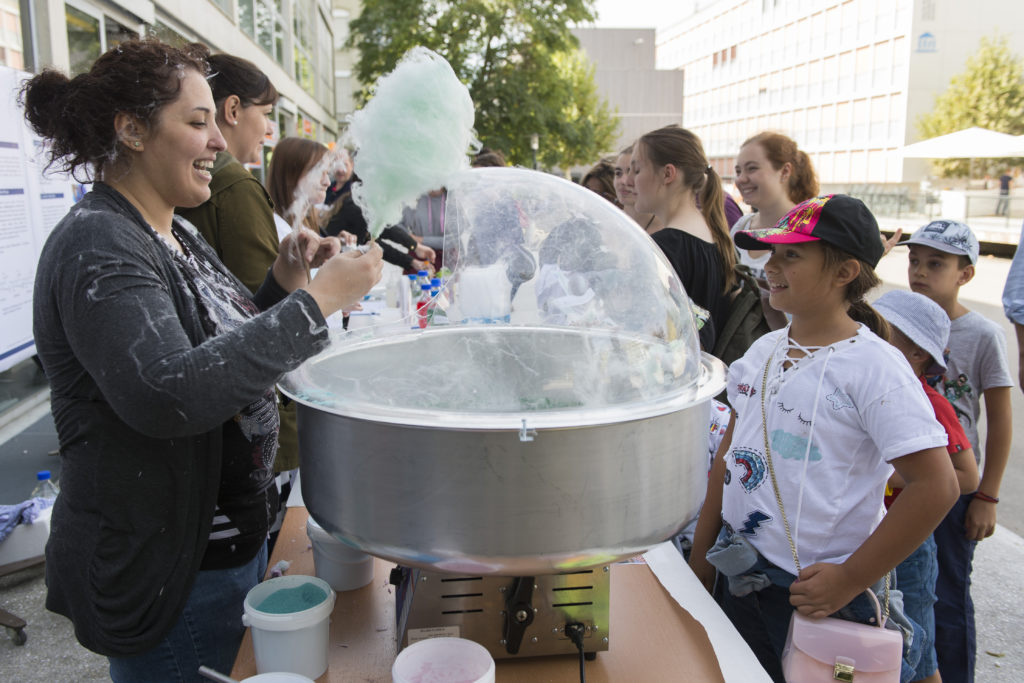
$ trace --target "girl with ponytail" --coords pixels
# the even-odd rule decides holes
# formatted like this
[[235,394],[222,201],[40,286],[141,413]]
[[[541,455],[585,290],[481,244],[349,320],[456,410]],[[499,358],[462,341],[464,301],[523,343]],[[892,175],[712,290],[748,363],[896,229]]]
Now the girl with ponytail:
[[[737,233],[739,246],[772,251],[765,268],[772,306],[791,315],[790,325],[756,339],[745,355],[730,366],[726,390],[734,415],[712,466],[707,493],[694,536],[690,566],[710,591],[717,568],[729,580],[722,607],[775,682],[785,680],[780,659],[793,610],[812,619],[831,616],[867,624],[875,615],[864,589],[873,589],[881,603],[891,591],[889,623],[907,634],[919,629],[906,617],[889,573],[925,541],[959,495],[959,486],[945,446],[946,437],[920,384],[902,354],[887,342],[888,326],[863,298],[879,281],[873,270],[884,252],[877,223],[863,202],[844,195],[830,195],[801,202],[775,226]],[[885,513],[882,495],[893,467],[909,484]],[[920,656],[920,637],[905,645],[903,681],[913,680],[913,665]]]
[[679,276],[690,299],[710,312],[712,324],[704,326],[699,333],[704,350],[714,349],[715,339],[729,312],[729,293],[735,283],[735,254],[724,211],[724,196],[719,177],[708,163],[699,138],[691,132],[677,126],[669,126],[643,135],[635,144],[631,162],[636,196],[635,207],[639,213],[654,213],[667,227],[651,237],[659,245]]
[[[731,231],[734,236],[739,231],[772,227],[797,204],[818,195],[818,182],[814,168],[806,153],[798,149],[797,144],[787,136],[773,132],[762,132],[746,140],[740,149],[735,168],[735,184],[745,202],[758,211],[743,217],[734,224]],[[763,269],[770,252],[763,250],[750,251],[739,249],[739,262],[749,267],[756,278],[764,279]]]

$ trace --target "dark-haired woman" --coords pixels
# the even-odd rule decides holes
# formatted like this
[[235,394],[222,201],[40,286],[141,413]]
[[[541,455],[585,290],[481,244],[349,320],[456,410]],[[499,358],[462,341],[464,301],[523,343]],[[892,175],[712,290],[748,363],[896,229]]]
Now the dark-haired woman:
[[655,214],[667,227],[651,235],[652,239],[659,245],[674,268],[690,298],[710,313],[711,323],[700,330],[701,346],[708,351],[713,349],[717,335],[728,317],[730,292],[735,282],[735,253],[724,213],[723,192],[719,177],[708,163],[699,138],[688,130],[675,126],[669,126],[643,135],[634,146],[631,162],[636,199],[635,211]]
[[[127,41],[100,57],[89,72],[71,79],[48,69],[27,82],[21,94],[30,126],[50,143],[51,163],[70,172],[83,171],[96,180],[94,187],[53,230],[42,250],[33,299],[34,337],[51,386],[51,403],[61,448],[63,489],[54,507],[46,556],[47,608],[71,618],[81,644],[108,657],[113,681],[196,680],[199,664],[229,670],[243,631],[240,620],[244,596],[261,578],[266,562],[266,535],[277,498],[272,475],[278,424],[273,386],[279,377],[327,345],[326,316],[358,300],[380,277],[380,251],[336,255],[338,244],[304,231],[296,249],[289,243],[275,261],[255,295],[232,275],[191,225],[173,215],[174,206],[195,206],[209,199],[210,167],[225,144],[215,122],[215,103],[205,79],[208,68],[201,45],[180,50],[155,41]],[[319,268],[316,279],[307,283],[303,260]]]
[[263,144],[267,136],[273,133],[273,123],[270,116],[279,96],[277,90],[267,76],[249,61],[229,55],[220,54],[209,57],[211,75],[208,79],[216,106],[216,123],[224,137],[226,149],[219,153],[211,171],[210,198],[198,207],[183,207],[177,212],[193,224],[213,247],[226,266],[253,292],[259,287],[269,266],[277,257],[279,247],[270,197],[261,184],[243,165],[260,163]]
[[[818,195],[818,182],[814,168],[807,154],[799,149],[792,139],[779,133],[762,132],[746,140],[741,147],[735,166],[735,183],[745,202],[758,211],[742,217],[731,229],[732,236],[742,230],[751,230],[772,227],[797,204]],[[749,267],[756,278],[764,279],[764,267],[770,255],[770,251],[750,251],[739,249],[740,263]]]
[[615,168],[613,162],[608,159],[601,159],[581,178],[581,185],[601,196],[617,206],[621,206],[616,196],[615,181]]
[[[267,191],[243,164],[253,164],[261,161],[263,142],[274,131],[270,116],[279,96],[271,80],[253,63],[233,55],[219,54],[209,57],[211,73],[208,79],[216,106],[216,122],[224,137],[227,148],[218,154],[211,171],[210,198],[199,206],[178,208],[178,212],[196,227],[230,271],[252,291],[256,291],[279,252],[279,237],[274,216],[274,205]],[[276,468],[278,473],[289,472],[298,467],[298,447],[296,406],[279,402],[281,424]],[[290,477],[283,475],[279,486],[284,498],[290,487]]]

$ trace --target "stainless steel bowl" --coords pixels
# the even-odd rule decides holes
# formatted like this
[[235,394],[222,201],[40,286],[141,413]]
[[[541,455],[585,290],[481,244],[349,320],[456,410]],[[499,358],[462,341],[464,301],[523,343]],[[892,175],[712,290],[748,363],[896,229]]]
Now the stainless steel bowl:
[[658,340],[584,329],[532,327],[482,326],[428,329],[419,334],[337,348],[305,364],[281,385],[285,392],[300,403],[298,415],[303,498],[313,517],[337,538],[369,553],[408,565],[438,570],[515,576],[554,573],[597,566],[641,552],[673,535],[697,513],[707,483],[709,400],[725,387],[725,365],[706,354],[699,357]]

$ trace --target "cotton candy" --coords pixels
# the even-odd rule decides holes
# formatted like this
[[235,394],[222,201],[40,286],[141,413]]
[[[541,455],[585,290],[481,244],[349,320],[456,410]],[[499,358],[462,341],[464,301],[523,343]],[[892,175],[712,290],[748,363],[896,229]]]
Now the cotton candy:
[[403,207],[412,206],[422,194],[442,188],[456,173],[469,168],[468,151],[479,146],[473,131],[474,110],[468,89],[459,80],[446,60],[429,49],[417,46],[407,53],[392,72],[378,80],[373,97],[364,108],[349,117],[348,142],[356,149],[355,170],[361,181],[353,186],[353,198],[363,211],[371,234],[375,239],[384,228],[400,221]]

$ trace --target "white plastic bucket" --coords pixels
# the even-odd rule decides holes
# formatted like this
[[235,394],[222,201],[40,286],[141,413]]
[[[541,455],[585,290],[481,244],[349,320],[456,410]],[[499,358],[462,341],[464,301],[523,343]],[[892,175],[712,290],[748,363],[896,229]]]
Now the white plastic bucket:
[[240,683],[316,683],[313,679],[298,674],[283,672],[262,673],[243,679]]
[[397,657],[392,668],[393,683],[495,683],[495,663],[489,652],[482,645],[466,639],[442,637],[419,641],[405,648]]
[[372,556],[350,547],[335,538],[318,524],[313,518],[309,517],[307,524],[307,533],[310,539],[313,551],[316,576],[324,580],[336,591],[347,591],[360,588],[372,582],[374,574],[374,561]]
[[[326,582],[316,577],[294,575],[273,578],[259,584],[250,590],[244,601],[243,623],[251,628],[257,673],[289,672],[315,679],[326,671],[328,664],[329,619],[335,603],[335,593]],[[296,588],[308,583],[317,586],[326,593],[326,597],[321,603],[300,611],[281,614],[265,612],[256,608],[276,590]]]

